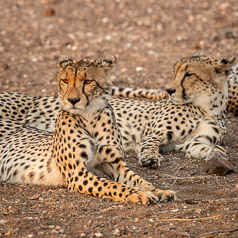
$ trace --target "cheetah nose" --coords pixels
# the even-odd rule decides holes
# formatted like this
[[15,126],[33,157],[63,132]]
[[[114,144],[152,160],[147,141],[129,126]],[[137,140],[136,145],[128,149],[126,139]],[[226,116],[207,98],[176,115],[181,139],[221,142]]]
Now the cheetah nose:
[[80,98],[68,98],[67,100],[74,106],[76,103],[80,101]]
[[169,95],[171,95],[176,92],[176,89],[170,88],[166,89],[166,91],[167,91]]

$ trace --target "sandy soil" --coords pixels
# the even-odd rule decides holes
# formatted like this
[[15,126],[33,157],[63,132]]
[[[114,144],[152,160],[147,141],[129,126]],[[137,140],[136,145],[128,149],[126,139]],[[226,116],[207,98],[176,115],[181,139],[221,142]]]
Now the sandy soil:
[[[56,95],[56,61],[60,55],[67,54],[77,58],[88,56],[97,58],[113,52],[118,58],[118,66],[112,77],[115,85],[151,88],[164,88],[173,73],[173,65],[179,58],[200,52],[219,58],[230,56],[238,56],[238,5],[237,0],[222,1],[204,0],[169,0],[165,1],[147,0],[138,1],[134,0],[86,0],[82,1],[50,0],[2,0],[0,11],[0,90],[16,91],[34,95]],[[153,182],[158,187],[175,190],[179,198],[178,202],[149,206],[127,203],[119,203],[70,192],[64,187],[25,186],[0,183],[0,237],[196,237],[238,237],[238,173],[234,172],[225,176],[207,176],[203,170],[205,161],[189,160],[181,153],[170,153],[165,155],[166,159],[158,170],[152,170],[138,166],[133,150],[126,159],[130,167],[142,176]],[[237,171],[238,133],[238,119],[231,116],[228,120],[228,135],[225,139],[225,144],[230,160],[235,166]]]

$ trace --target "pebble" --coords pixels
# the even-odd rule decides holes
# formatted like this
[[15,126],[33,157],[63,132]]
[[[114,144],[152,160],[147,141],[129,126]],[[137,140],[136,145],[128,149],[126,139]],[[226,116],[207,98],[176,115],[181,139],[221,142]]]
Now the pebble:
[[139,221],[138,217],[137,219],[136,217],[134,220],[135,223],[138,223]]
[[143,71],[145,69],[143,67],[139,66],[137,68],[136,66],[136,71],[139,72]]
[[103,234],[99,232],[97,233],[95,233],[95,237],[103,237]]
[[126,48],[129,48],[133,45],[131,43],[127,43],[126,46]]
[[109,19],[108,21],[108,18],[104,17],[103,19],[102,17],[102,23],[104,23],[104,24],[108,23]]
[[32,62],[37,62],[39,60],[35,57],[33,57],[32,60]]
[[110,40],[112,39],[111,35],[107,35],[106,34],[105,39],[109,41]]
[[38,194],[36,194],[32,196],[28,199],[32,200],[36,200],[40,198],[40,195]]
[[114,235],[119,236],[120,236],[120,230],[119,229],[115,229],[113,232]]
[[5,71],[8,69],[9,69],[9,68],[8,64],[5,63],[1,63],[0,65],[0,69],[1,69]]
[[51,16],[55,15],[55,10],[51,8],[48,8],[44,10],[44,16]]

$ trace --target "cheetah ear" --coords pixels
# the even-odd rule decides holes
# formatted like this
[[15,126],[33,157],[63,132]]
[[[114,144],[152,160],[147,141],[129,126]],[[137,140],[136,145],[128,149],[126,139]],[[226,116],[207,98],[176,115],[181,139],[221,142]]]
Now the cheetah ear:
[[114,66],[116,65],[117,61],[116,57],[114,55],[110,54],[111,55],[108,55],[104,58],[103,58],[101,62],[102,66],[104,69],[105,73],[109,73]]
[[216,72],[220,73],[226,71],[224,72],[228,75],[230,71],[232,65],[235,61],[235,57],[231,57],[229,58],[223,59],[218,62],[218,66],[216,68]]
[[236,58],[233,56],[232,57],[225,59],[223,59],[219,62],[225,65],[228,65],[229,66],[233,64]]
[[71,56],[63,55],[58,59],[57,67],[58,65],[58,68],[65,67],[71,62],[73,62],[73,58]]

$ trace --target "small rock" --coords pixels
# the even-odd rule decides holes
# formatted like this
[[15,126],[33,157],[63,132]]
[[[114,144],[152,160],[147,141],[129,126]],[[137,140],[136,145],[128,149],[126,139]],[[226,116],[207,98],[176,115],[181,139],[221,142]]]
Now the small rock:
[[51,16],[55,15],[55,10],[51,8],[48,8],[44,10],[44,16]]
[[115,229],[113,233],[115,236],[120,236],[120,230],[119,229]]
[[221,40],[219,38],[219,35],[214,35],[212,39],[213,42]]
[[188,204],[197,204],[198,202],[197,201],[186,199],[188,200],[184,200],[185,203]]
[[99,232],[97,233],[95,233],[95,237],[99,237],[103,238],[103,234]]
[[136,66],[136,71],[139,72],[143,71],[145,69],[142,67],[138,66],[137,68]]
[[40,198],[40,195],[38,194],[36,194],[32,196],[28,199],[32,200],[36,200]]
[[223,176],[230,172],[234,171],[234,165],[230,162],[222,158],[212,158],[211,160],[207,161],[205,166],[204,168],[204,172],[208,174],[215,174],[221,176]]
[[232,38],[236,38],[233,32],[232,31],[228,31],[225,33],[225,37],[229,39]]
[[106,40],[110,41],[112,39],[111,35],[106,35],[105,38]]
[[0,63],[0,68],[5,71],[8,69],[9,69],[9,68],[8,64],[4,63]]

